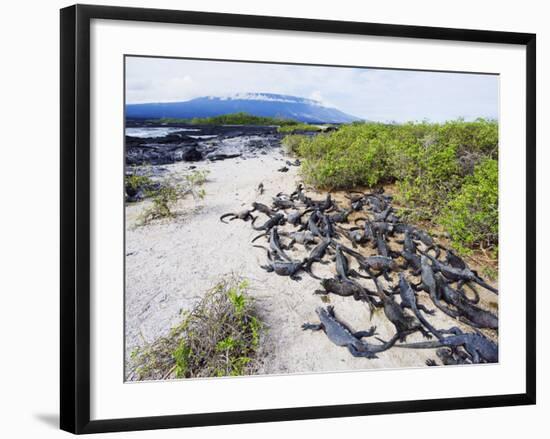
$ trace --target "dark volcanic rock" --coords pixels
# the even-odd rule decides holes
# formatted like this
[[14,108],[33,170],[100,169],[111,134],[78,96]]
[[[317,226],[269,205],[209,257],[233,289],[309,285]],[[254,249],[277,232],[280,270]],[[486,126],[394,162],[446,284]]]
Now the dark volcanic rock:
[[203,154],[195,147],[191,147],[182,153],[182,158],[180,158],[184,161],[189,161],[193,162],[195,161],[199,161],[203,159]]
[[243,154],[239,153],[226,154],[222,153],[215,153],[213,154],[209,154],[207,157],[208,160],[215,161],[222,160],[239,157]]
[[[277,127],[269,126],[250,126],[178,125],[173,127],[182,129],[161,137],[140,137],[126,136],[126,164],[131,165],[160,165],[173,163],[179,161],[195,162],[207,159],[213,161],[221,160],[239,157],[254,156],[259,153],[266,154],[266,150],[279,147],[283,135],[277,132]],[[143,122],[127,121],[127,126],[134,127],[172,127],[169,125],[156,125]]]

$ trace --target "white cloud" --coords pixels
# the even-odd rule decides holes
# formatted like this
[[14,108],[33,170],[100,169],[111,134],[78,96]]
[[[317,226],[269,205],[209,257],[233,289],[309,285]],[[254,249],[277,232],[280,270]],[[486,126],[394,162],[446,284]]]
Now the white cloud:
[[498,117],[498,76],[488,75],[393,70],[270,64],[195,60],[128,57],[126,68],[127,79],[126,94],[128,103],[182,101],[201,96],[224,96],[251,93],[275,93],[310,98],[353,115],[371,120],[388,121],[428,120],[439,121],[464,117],[468,119],[479,117]]

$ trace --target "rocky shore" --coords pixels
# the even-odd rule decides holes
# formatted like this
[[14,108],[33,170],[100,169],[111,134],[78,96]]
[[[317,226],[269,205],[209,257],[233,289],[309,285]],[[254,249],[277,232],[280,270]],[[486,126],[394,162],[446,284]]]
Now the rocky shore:
[[[279,147],[283,135],[277,132],[277,127],[271,126],[221,126],[217,125],[149,124],[139,124],[135,122],[127,122],[127,132],[137,131],[141,136],[127,134],[125,139],[126,149],[126,165],[164,165],[182,161],[186,162],[213,161],[239,157],[250,158],[266,154],[272,148]],[[143,133],[154,133],[163,130],[169,134],[159,136],[143,137]]]

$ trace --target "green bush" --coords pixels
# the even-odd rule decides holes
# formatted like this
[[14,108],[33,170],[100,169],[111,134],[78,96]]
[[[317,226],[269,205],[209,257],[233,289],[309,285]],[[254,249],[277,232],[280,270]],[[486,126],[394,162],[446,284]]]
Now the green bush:
[[270,125],[281,126],[296,125],[300,122],[291,119],[255,116],[244,112],[237,113],[233,113],[217,116],[202,118],[183,119],[179,118],[161,118],[156,122],[163,123],[174,123],[200,125]]
[[293,135],[288,135],[283,138],[281,143],[284,151],[288,154],[298,154],[298,150],[301,143],[305,136],[303,135],[291,134]]
[[498,162],[493,159],[486,159],[476,167],[473,174],[466,177],[464,183],[461,188],[449,202],[447,206],[440,216],[439,221],[447,230],[456,246],[462,250],[480,245],[487,247],[498,245]]
[[[496,121],[479,119],[473,122],[455,121],[442,124],[420,123],[393,124],[371,123],[355,123],[339,127],[338,131],[310,136],[288,136],[282,141],[285,149],[302,157],[302,176],[307,183],[324,189],[354,189],[358,187],[371,187],[386,183],[397,183],[396,199],[401,206],[401,215],[408,220],[433,220],[440,216],[450,219],[450,211],[446,206],[458,194],[477,168],[488,160],[498,161],[498,125]],[[489,243],[490,239],[472,226],[472,237],[466,238],[464,230],[457,241],[469,246],[483,240]],[[457,202],[451,209],[464,209],[463,205]],[[484,221],[481,217],[475,216],[472,221]],[[483,230],[487,225],[481,223],[476,226]],[[498,190],[495,182],[495,195]]]
[[343,189],[350,188],[360,185],[372,186],[391,178],[391,168],[389,164],[389,147],[383,126],[379,124],[355,124],[343,127],[336,131],[329,134],[322,134],[309,138],[303,139],[298,146],[298,155],[304,158],[302,172],[306,182],[321,188],[336,189]]
[[142,380],[174,378],[184,378],[246,375],[254,373],[259,365],[258,354],[260,350],[260,339],[264,326],[259,318],[254,300],[248,293],[248,281],[236,277],[230,277],[222,280],[204,295],[192,310],[183,314],[181,322],[173,328],[168,336],[161,337],[152,343],[132,352],[130,366],[132,379]]
[[301,132],[308,131],[317,132],[322,130],[322,128],[318,126],[302,123],[296,123],[298,124],[280,126],[277,130],[280,133],[285,133],[289,134],[297,132]]

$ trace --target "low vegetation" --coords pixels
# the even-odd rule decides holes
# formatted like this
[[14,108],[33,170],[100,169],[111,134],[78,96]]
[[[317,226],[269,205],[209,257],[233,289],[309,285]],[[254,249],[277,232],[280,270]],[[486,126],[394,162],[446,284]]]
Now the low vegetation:
[[296,123],[298,124],[281,126],[276,130],[280,133],[290,134],[298,132],[315,132],[322,131],[321,127],[317,125],[313,125],[302,123]]
[[300,122],[290,119],[256,116],[243,112],[234,113],[211,117],[203,118],[182,119],[180,118],[161,118],[155,122],[168,124],[172,123],[198,125],[264,125],[285,126],[298,125]]
[[139,221],[141,225],[147,224],[154,220],[165,218],[174,217],[176,204],[181,199],[190,194],[195,200],[199,199],[203,199],[206,193],[202,186],[207,180],[208,170],[194,171],[192,173],[185,175],[183,181],[177,181],[173,178],[164,180],[155,189],[147,190],[145,194],[151,199],[151,204],[142,213]]
[[[397,200],[403,207],[401,214],[409,220],[442,221],[456,246],[464,250],[482,245],[495,246],[498,233],[497,202],[498,125],[496,121],[480,119],[473,122],[455,121],[442,124],[422,123],[410,123],[401,125],[374,123],[355,123],[341,127],[335,132],[313,136],[289,136],[282,142],[286,151],[295,153],[302,158],[302,172],[306,182],[322,189],[349,189],[361,187],[373,187],[387,183],[395,183],[397,187]],[[485,197],[476,204],[476,197]]]
[[134,351],[131,358],[132,370],[138,380],[154,380],[172,378],[186,378],[232,376],[239,376],[253,373],[257,368],[259,363],[258,356],[263,326],[257,312],[254,301],[248,293],[248,281],[233,276],[221,281],[205,294],[192,310],[182,314],[181,322],[171,330],[168,336],[160,338],[151,344]]
[[464,183],[458,192],[450,200],[438,220],[448,231],[454,242],[459,244],[463,251],[476,245],[497,250],[498,241],[498,161],[491,159],[487,159],[475,167],[473,174],[466,177]]
[[136,173],[132,173],[125,176],[125,189],[127,194],[135,194],[142,190],[146,190],[154,185],[154,183],[151,178],[147,175],[140,175]]

